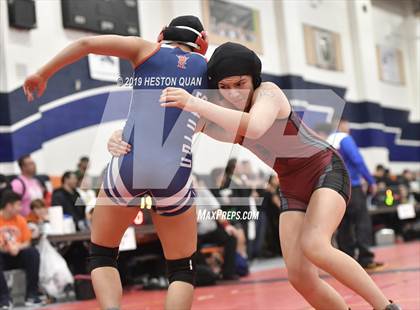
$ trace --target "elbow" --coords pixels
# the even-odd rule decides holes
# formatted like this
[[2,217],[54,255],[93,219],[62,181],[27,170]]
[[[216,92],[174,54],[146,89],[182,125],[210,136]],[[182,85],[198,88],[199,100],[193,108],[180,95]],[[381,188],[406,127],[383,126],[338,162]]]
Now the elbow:
[[252,127],[247,129],[246,136],[247,137],[251,139],[252,139],[256,140],[260,138],[264,135],[266,131],[262,126],[259,126],[255,125],[257,126],[252,126]]

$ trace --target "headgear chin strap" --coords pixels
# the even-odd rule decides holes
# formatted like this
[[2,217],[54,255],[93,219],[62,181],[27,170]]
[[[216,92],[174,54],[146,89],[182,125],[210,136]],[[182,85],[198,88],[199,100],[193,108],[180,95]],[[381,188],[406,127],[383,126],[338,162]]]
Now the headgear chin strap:
[[168,27],[165,27],[159,35],[158,42],[178,42],[189,46],[193,48],[194,52],[197,52],[203,55],[205,54],[208,48],[208,44],[205,39],[206,39],[206,35],[201,23],[197,17],[193,16],[181,16],[174,19]]

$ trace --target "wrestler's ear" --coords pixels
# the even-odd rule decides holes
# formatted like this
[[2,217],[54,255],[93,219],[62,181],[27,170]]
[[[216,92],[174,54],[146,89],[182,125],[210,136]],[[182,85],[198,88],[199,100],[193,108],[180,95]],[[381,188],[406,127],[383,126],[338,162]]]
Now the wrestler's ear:
[[207,44],[209,43],[209,39],[208,32],[206,31],[202,31],[201,34],[203,39]]
[[200,36],[197,36],[195,43],[200,47],[197,49],[195,49],[195,51],[203,55],[205,55],[207,51],[208,47],[208,39],[205,31],[200,32]]

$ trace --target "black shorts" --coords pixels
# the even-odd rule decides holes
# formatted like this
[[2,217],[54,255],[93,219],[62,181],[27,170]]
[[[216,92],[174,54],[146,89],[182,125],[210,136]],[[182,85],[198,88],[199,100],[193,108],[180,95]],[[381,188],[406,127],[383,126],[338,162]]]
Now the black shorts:
[[331,162],[325,169],[324,174],[320,176],[317,186],[312,190],[314,191],[320,188],[329,188],[334,190],[340,194],[344,199],[347,205],[349,202],[351,194],[351,183],[348,171],[345,166],[343,161],[340,156],[335,153],[334,152],[332,157]]
[[[351,196],[351,184],[348,172],[341,157],[333,150],[330,162],[321,172],[314,185],[306,189],[307,191],[305,196],[310,197],[315,190],[322,188],[329,188],[335,191],[342,196],[346,203],[346,205],[348,204]],[[290,211],[299,211],[306,212],[309,201],[309,199],[303,199],[294,195],[289,195],[282,193],[280,187],[281,212]]]

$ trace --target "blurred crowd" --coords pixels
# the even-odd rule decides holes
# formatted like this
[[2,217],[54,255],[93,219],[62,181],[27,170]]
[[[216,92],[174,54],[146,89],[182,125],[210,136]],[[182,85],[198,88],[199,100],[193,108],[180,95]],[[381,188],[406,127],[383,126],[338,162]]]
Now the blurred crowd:
[[[234,280],[249,274],[249,268],[253,261],[263,258],[281,256],[279,237],[280,194],[278,177],[254,170],[250,162],[231,159],[226,167],[214,168],[209,175],[194,175],[193,180],[197,193],[197,212],[206,211],[216,213],[220,210],[226,212],[254,213],[256,217],[234,217],[198,218],[198,240],[199,258],[197,280],[199,285],[211,284],[221,280]],[[49,208],[61,207],[65,218],[72,219],[74,232],[88,232],[95,202],[96,192],[92,185],[94,177],[88,176],[89,158],[83,156],[75,169],[64,172],[60,179],[60,184],[56,184],[47,176],[37,174],[36,164],[30,155],[25,155],[18,160],[20,175],[0,176],[0,199],[1,203],[0,226],[0,271],[15,268],[24,269],[27,275],[27,293],[26,299],[28,305],[42,303],[38,287],[40,258],[36,245],[41,236],[51,232],[49,220]],[[369,208],[394,206],[403,203],[415,203],[420,201],[420,171],[404,170],[402,174],[396,175],[382,165],[378,165],[374,173],[377,189]],[[155,245],[122,255],[120,271],[124,273],[122,277],[124,283],[136,283],[135,272],[142,273],[144,288],[165,288],[168,282],[164,281],[163,254],[158,241]],[[86,274],[87,242],[75,242],[58,249],[65,259],[72,274]],[[148,276],[139,271],[138,255],[148,254],[147,250],[159,259],[147,270],[152,271]],[[10,298],[4,277],[0,275],[0,300],[3,305],[10,302]],[[365,191],[368,191],[367,184],[363,183]],[[131,261],[135,258],[137,263]]]
[[[403,170],[401,174],[397,175],[392,173],[389,168],[387,168],[383,165],[380,164],[376,166],[374,176],[378,186],[378,192],[373,199],[372,203],[379,206],[384,205],[392,205],[417,201],[418,203],[420,200],[420,171],[412,171],[408,169]],[[393,197],[387,201],[387,197],[390,198]]]
[[[36,164],[29,154],[19,158],[18,163],[21,173],[17,175],[0,175],[0,309],[10,309],[12,302],[9,291],[3,271],[11,269],[23,269],[26,274],[26,287],[25,306],[42,305],[44,296],[39,289],[39,284],[41,259],[49,261],[50,257],[40,256],[38,243],[42,235],[52,233],[49,221],[49,208],[53,206],[62,208],[63,216],[70,218],[74,225],[74,231],[89,231],[89,210],[87,206],[95,203],[90,200],[96,196],[94,190],[81,188],[82,181],[89,178],[85,174],[90,160],[86,157],[82,157],[75,171],[66,171],[61,178],[60,186],[53,188],[50,178],[44,175],[37,175]],[[84,266],[84,259],[87,254],[87,244],[75,243],[66,247],[64,255],[73,273],[85,273]]]

